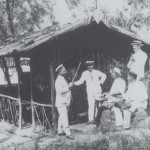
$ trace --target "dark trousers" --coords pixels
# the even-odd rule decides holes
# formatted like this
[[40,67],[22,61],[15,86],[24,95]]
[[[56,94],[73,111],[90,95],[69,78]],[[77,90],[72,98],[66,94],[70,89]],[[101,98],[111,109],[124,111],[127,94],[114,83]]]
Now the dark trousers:
[[95,117],[97,127],[101,124],[101,120],[102,114],[104,110],[108,110],[110,108],[102,106],[98,108],[98,110],[96,118]]

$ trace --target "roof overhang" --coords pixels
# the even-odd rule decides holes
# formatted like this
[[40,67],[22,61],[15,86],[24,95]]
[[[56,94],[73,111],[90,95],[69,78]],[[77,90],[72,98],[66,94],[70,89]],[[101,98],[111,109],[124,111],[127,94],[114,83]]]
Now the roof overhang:
[[[62,35],[71,31],[73,31],[79,28],[80,27],[86,26],[91,23],[91,17],[89,17],[87,18],[82,20],[66,26],[55,32],[50,32],[46,34],[42,35],[41,34],[40,32],[36,33],[35,36],[31,35],[26,37],[25,38],[24,42],[18,41],[14,43],[10,44],[7,46],[1,46],[0,49],[0,55],[1,57],[4,56],[12,55],[15,51],[15,53],[27,52],[38,46],[43,43],[49,41],[58,37],[61,35]],[[107,25],[105,26],[107,26],[111,29],[119,32],[128,36],[132,37],[132,38],[140,40],[149,45],[150,45],[150,41],[149,43],[144,41],[141,37],[139,37],[135,34],[118,26],[111,24]]]

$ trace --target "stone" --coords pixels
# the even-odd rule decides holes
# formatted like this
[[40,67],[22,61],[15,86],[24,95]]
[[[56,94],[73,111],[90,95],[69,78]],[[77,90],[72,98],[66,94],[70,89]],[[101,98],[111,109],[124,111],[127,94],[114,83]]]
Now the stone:
[[150,116],[149,118],[145,110],[143,109],[138,109],[138,110],[134,115],[135,117],[133,119],[133,123],[132,124],[133,128],[140,128],[149,129],[150,127]]
[[79,124],[71,125],[70,128],[71,130],[79,133],[92,133],[96,132],[97,128],[95,124],[92,124],[86,125],[86,123],[83,123]]

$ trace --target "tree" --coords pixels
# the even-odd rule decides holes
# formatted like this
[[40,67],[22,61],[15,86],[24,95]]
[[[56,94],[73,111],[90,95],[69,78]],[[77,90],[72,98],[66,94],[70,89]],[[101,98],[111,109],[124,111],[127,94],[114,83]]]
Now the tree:
[[29,32],[40,29],[41,27],[42,22],[44,21],[44,18],[47,14],[49,17],[49,22],[54,20],[53,17],[53,2],[50,2],[54,0],[39,0],[41,1],[35,0],[0,0],[0,40],[2,41],[11,36],[12,38],[16,37],[21,34],[22,35]]
[[0,2],[0,3],[2,7],[6,12],[7,18],[8,18],[9,28],[11,33],[13,37],[15,36],[15,32],[13,20],[14,18],[14,4],[15,0],[8,0],[4,1]]

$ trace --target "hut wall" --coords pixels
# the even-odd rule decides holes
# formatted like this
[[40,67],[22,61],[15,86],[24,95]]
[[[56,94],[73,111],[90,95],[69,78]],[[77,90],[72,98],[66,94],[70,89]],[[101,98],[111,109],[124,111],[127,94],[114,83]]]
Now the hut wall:
[[37,102],[45,104],[51,104],[50,97],[50,87],[49,71],[48,52],[48,48],[42,45],[43,46],[39,46],[33,53],[31,57],[32,61],[31,68],[32,66],[32,74],[33,82],[32,80],[33,90],[33,99],[36,103]]

